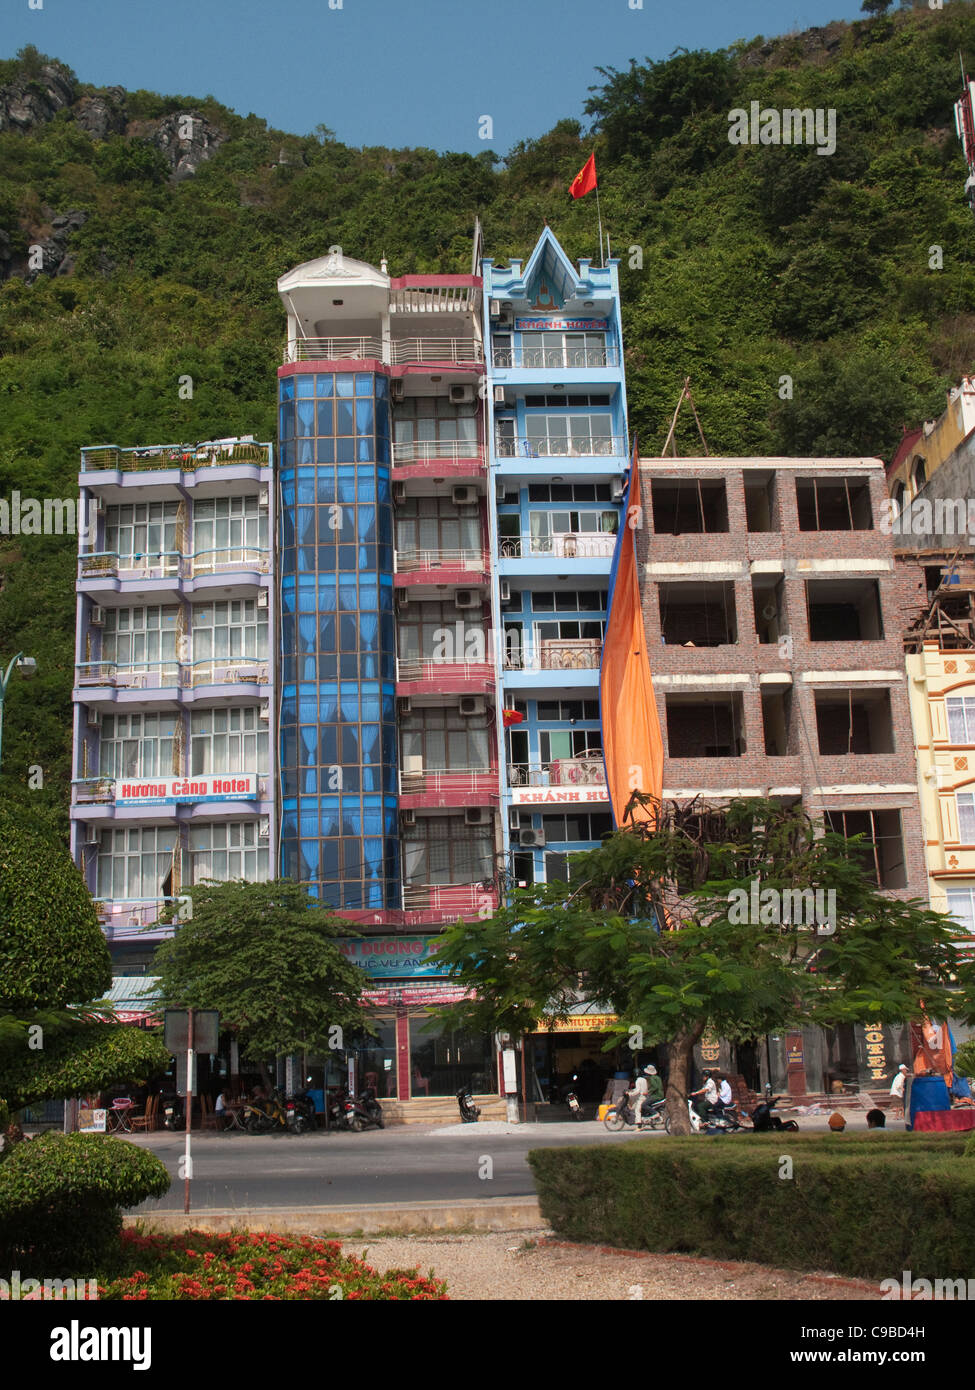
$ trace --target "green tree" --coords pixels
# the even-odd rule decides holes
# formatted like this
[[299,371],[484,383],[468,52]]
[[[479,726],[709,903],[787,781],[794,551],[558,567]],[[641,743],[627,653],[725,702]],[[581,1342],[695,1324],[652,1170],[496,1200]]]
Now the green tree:
[[862,12],[871,15],[881,15],[886,14],[891,7],[893,0],[862,0],[861,8]]
[[896,1022],[927,1013],[968,1017],[975,1008],[971,965],[959,959],[952,944],[957,928],[945,916],[879,892],[866,870],[871,847],[822,831],[800,809],[745,798],[723,808],[666,806],[652,832],[632,825],[608,838],[599,849],[571,856],[570,883],[542,885],[516,893],[512,903],[485,923],[459,923],[447,932],[438,957],[475,996],[448,1011],[455,1022],[523,1034],[545,1015],[562,1019],[579,999],[614,1008],[620,1038],[640,1047],[668,1044],[667,1110],[673,1132],[689,1132],[687,1102],[693,1049],[706,1030],[732,1041],[804,1024],[834,1025],[845,1022]]
[[169,1056],[159,1039],[143,1030],[105,1021],[91,1002],[106,993],[112,981],[109,953],[84,881],[66,853],[43,832],[25,826],[23,814],[0,809],[0,1110],[17,1111],[36,1101],[99,1091],[118,1082],[143,1080],[166,1067]]
[[167,1006],[219,1010],[222,1025],[236,1033],[244,1055],[259,1061],[279,1054],[343,1047],[348,1038],[364,1030],[367,1023],[360,994],[368,979],[343,954],[336,938],[357,934],[354,930],[312,899],[305,888],[289,879],[260,883],[234,882],[196,885],[186,891],[192,902],[192,915],[156,953],[155,966]]

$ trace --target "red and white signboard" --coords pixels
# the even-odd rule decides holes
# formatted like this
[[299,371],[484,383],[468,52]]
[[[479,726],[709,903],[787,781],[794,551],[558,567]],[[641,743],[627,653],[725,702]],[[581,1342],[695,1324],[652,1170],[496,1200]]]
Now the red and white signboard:
[[516,788],[511,790],[512,805],[573,805],[587,803],[608,803],[609,799],[608,791],[605,785],[594,784],[574,787]]
[[121,780],[115,782],[115,805],[154,805],[187,802],[241,800],[252,800],[258,798],[258,779],[256,774],[221,774],[125,781]]

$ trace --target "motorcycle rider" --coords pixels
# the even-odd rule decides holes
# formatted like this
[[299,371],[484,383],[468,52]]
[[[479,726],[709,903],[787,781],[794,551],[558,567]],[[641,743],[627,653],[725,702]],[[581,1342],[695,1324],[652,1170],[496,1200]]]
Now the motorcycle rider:
[[724,1109],[733,1105],[733,1096],[729,1081],[725,1075],[721,1074],[718,1089],[717,1113],[722,1114]]
[[663,1084],[655,1066],[651,1064],[644,1067],[644,1074],[647,1078],[648,1088],[648,1104],[653,1104],[664,1099],[664,1091]]
[[639,1128],[642,1121],[643,1110],[648,1098],[648,1077],[644,1074],[637,1077],[632,1087],[627,1093],[627,1097],[633,1112],[635,1128]]
[[694,1107],[700,1117],[706,1120],[718,1104],[718,1089],[710,1071],[704,1070],[703,1075],[705,1084],[696,1091],[690,1093],[692,1101],[700,1096],[700,1100]]

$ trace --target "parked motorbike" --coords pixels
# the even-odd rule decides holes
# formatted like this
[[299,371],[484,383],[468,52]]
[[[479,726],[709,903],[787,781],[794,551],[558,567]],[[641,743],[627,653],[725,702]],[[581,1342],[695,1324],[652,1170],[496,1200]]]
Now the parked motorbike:
[[247,1132],[253,1135],[266,1133],[274,1129],[288,1129],[288,1123],[285,1105],[278,1091],[274,1089],[268,1098],[253,1100],[246,1104],[244,1114],[244,1124]]
[[373,1126],[380,1129],[384,1128],[383,1112],[374,1088],[370,1086],[364,1088],[360,1093],[355,1103],[354,1110],[355,1117],[359,1120],[359,1129]]
[[634,1109],[625,1095],[604,1117],[604,1126],[611,1132],[619,1132],[628,1126],[642,1128],[658,1129],[665,1124],[665,1100],[659,1100],[643,1107],[640,1126],[636,1125]]
[[288,1129],[297,1134],[304,1133],[313,1128],[315,1124],[315,1107],[313,1098],[306,1092],[288,1098],[285,1103],[286,1121]]
[[467,1123],[476,1123],[481,1113],[480,1109],[476,1106],[469,1087],[463,1087],[455,1094],[458,1104],[462,1122]]
[[181,1098],[170,1098],[163,1107],[163,1128],[172,1131],[185,1129],[185,1112]]
[[331,1127],[359,1132],[362,1128],[362,1119],[356,1112],[356,1104],[347,1089],[338,1094],[332,1093],[328,1099],[329,1120]]
[[777,1097],[767,1096],[765,1100],[756,1107],[751,1116],[754,1132],[790,1131],[795,1133],[800,1128],[795,1120],[783,1121],[779,1116],[774,1114],[773,1110],[781,1098]]

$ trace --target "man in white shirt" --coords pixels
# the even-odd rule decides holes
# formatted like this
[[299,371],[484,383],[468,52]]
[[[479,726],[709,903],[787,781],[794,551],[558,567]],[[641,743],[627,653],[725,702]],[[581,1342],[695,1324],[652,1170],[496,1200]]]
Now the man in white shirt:
[[634,1125],[638,1128],[642,1121],[643,1110],[646,1103],[648,1091],[648,1083],[645,1075],[637,1075],[636,1080],[627,1094],[629,1101],[634,1113]]
[[733,1105],[733,1095],[728,1078],[722,1075],[720,1081],[718,1088],[718,1097],[717,1106],[719,1114],[724,1108]]
[[706,1119],[718,1104],[718,1091],[717,1086],[710,1072],[706,1070],[703,1074],[706,1083],[700,1089],[691,1093],[691,1098],[703,1097],[695,1108],[702,1119]]
[[[901,1064],[891,1084],[889,1093],[891,1102],[891,1109],[896,1118],[903,1118],[905,1109],[905,1086],[909,1073],[906,1064]],[[899,1115],[895,1113],[899,1109]]]

